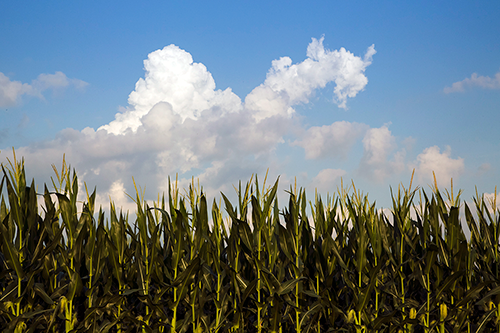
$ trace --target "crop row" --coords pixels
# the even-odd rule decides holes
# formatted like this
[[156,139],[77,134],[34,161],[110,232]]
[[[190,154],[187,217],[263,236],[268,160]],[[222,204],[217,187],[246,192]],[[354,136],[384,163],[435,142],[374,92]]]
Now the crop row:
[[[472,209],[451,192],[443,196],[436,186],[429,196],[423,190],[400,187],[392,194],[393,204],[389,218],[354,187],[350,192],[341,187],[335,195],[324,200],[318,195],[308,202],[304,189],[289,188],[287,205],[279,209],[277,196],[278,182],[271,186],[260,186],[257,179],[237,188],[237,202],[233,203],[223,194],[219,204],[214,200],[210,206],[201,188],[192,185],[181,195],[176,182],[169,184],[168,195],[148,204],[138,190],[133,198],[138,205],[133,221],[110,202],[109,214],[95,206],[96,191],[85,193],[86,201],[78,202],[78,176],[64,163],[50,189],[45,185],[42,195],[37,193],[34,181],[27,185],[23,161],[2,165],[0,212],[0,331],[27,332],[377,332],[500,332],[500,291],[499,216],[495,202],[487,202],[483,196],[475,196]],[[467,223],[470,235],[466,237],[461,219]]]

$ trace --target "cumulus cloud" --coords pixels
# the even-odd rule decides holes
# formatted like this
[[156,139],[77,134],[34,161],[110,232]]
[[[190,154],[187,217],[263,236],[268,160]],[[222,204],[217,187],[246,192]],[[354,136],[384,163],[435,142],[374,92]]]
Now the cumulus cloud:
[[[495,192],[491,193],[485,193],[484,195],[484,199],[487,207],[490,212],[492,213],[495,211],[499,211],[500,209],[500,193],[496,193]],[[495,189],[496,191],[496,186]]]
[[53,74],[40,74],[37,79],[32,81],[32,86],[35,90],[35,91],[40,93],[46,90],[51,89],[55,90],[56,89],[67,88],[65,87],[72,86],[78,89],[84,89],[88,84],[87,82],[77,79],[71,78],[73,79],[68,78],[63,72],[58,71]]
[[369,125],[353,122],[340,121],[330,124],[332,125],[316,126],[310,127],[305,133],[300,140],[296,140],[291,144],[302,147],[305,151],[305,155],[307,159],[315,159],[325,157],[337,157],[346,158],[347,155],[360,136],[361,136],[369,129]]
[[[227,186],[241,179],[247,179],[254,173],[263,174],[269,165],[284,163],[276,156],[276,150],[285,143],[284,136],[302,131],[307,134],[295,144],[314,151],[307,156],[313,158],[331,154],[346,154],[349,146],[368,126],[354,123],[340,122],[325,128],[303,130],[299,117],[294,117],[294,106],[300,103],[307,103],[314,90],[325,87],[329,82],[334,83],[335,99],[340,107],[345,107],[347,99],[362,91],[368,82],[364,72],[375,53],[373,46],[369,47],[364,57],[357,57],[344,49],[332,51],[325,49],[321,40],[313,39],[307,50],[307,59],[295,64],[287,57],[274,61],[265,81],[242,100],[229,89],[223,90],[217,89],[212,75],[203,64],[194,62],[190,54],[174,45],[150,53],[144,62],[145,76],[138,80],[128,99],[129,105],[116,115],[113,121],[96,129],[86,128],[81,131],[69,129],[59,132],[54,140],[40,142],[18,149],[18,155],[26,156],[26,164],[39,166],[60,160],[63,153],[89,185],[96,184],[105,193],[118,195],[125,189],[134,189],[129,185],[133,176],[138,184],[149,184],[152,194],[166,190],[168,177],[180,172],[182,184],[189,182],[194,174],[210,191],[231,190]],[[32,84],[31,88],[41,90],[47,87],[64,86],[66,81],[61,75],[39,77],[38,85]],[[336,172],[326,171],[320,176],[334,179]],[[323,142],[318,148],[313,141],[315,135],[322,138]],[[328,146],[344,143],[343,149]]]
[[174,45],[169,45],[162,49],[150,53],[144,62],[145,78],[140,78],[137,82],[134,91],[130,94],[128,99],[129,107],[122,112],[115,115],[115,120],[110,123],[99,128],[114,134],[124,134],[127,129],[135,131],[142,125],[141,118],[147,114],[157,103],[166,102],[171,105],[173,113],[180,116],[180,120],[193,119],[198,119],[203,111],[217,108],[222,116],[226,112],[238,112],[242,107],[240,98],[232,92],[230,88],[223,91],[215,89],[216,85],[211,74],[203,64],[194,62],[191,54]]
[[441,154],[439,146],[434,146],[424,149],[422,153],[418,155],[416,160],[412,166],[420,180],[433,181],[433,172],[435,173],[438,184],[448,184],[451,178],[457,177],[464,172],[464,162],[463,158],[457,158],[455,159],[451,157],[451,147],[447,146],[445,150]]
[[173,113],[180,115],[182,121],[189,119],[198,120],[206,110],[217,109],[219,117],[232,112],[248,111],[257,122],[273,116],[289,116],[294,113],[293,106],[299,103],[306,103],[314,90],[325,87],[328,82],[335,82],[334,92],[339,106],[345,108],[348,97],[355,97],[366,85],[368,81],[364,73],[367,66],[371,64],[373,56],[376,52],[373,45],[369,47],[363,59],[343,49],[331,51],[323,47],[323,37],[319,40],[313,38],[307,49],[307,59],[294,65],[288,56],[273,61],[264,83],[257,87],[246,97],[244,102],[228,88],[223,91],[215,89],[216,85],[211,74],[203,64],[194,62],[192,56],[174,44],[150,53],[144,63],[146,73],[144,79],[139,79],[134,90],[129,96],[129,107],[122,112],[115,115],[115,120],[99,128],[111,133],[122,134],[129,129],[135,132],[141,125],[141,118],[149,112],[156,103],[167,102],[172,106]]
[[307,59],[297,64],[292,64],[292,60],[288,57],[283,57],[272,62],[272,66],[267,75],[265,82],[255,89],[246,97],[245,102],[247,108],[254,111],[254,119],[259,120],[276,114],[289,115],[294,112],[292,106],[301,103],[307,103],[314,90],[325,87],[328,82],[335,82],[334,90],[335,100],[339,107],[346,108],[347,98],[355,97],[366,85],[368,80],[364,74],[365,68],[371,64],[373,56],[376,52],[373,45],[368,48],[364,58],[357,57],[343,48],[332,51],[324,48],[323,44],[324,38],[318,40],[313,38],[307,49]]
[[363,146],[364,150],[358,171],[362,176],[367,177],[373,180],[381,182],[391,175],[401,172],[405,166],[404,161],[406,151],[403,149],[393,153],[397,147],[396,139],[392,134],[387,125],[385,125],[379,128],[370,128],[366,133],[363,139]]
[[37,79],[33,80],[31,84],[25,83],[18,81],[12,81],[4,74],[0,72],[0,107],[5,107],[17,105],[20,99],[23,95],[28,95],[35,96],[42,99],[44,98],[42,93],[47,90],[55,90],[64,88],[69,86],[73,86],[78,89],[83,89],[89,84],[79,79],[70,79],[63,73],[58,71],[54,74],[40,74]]
[[323,169],[313,178],[312,183],[312,187],[317,189],[321,193],[327,192],[331,193],[335,192],[340,182],[341,177],[346,176],[346,171],[341,169]]
[[29,94],[33,92],[33,88],[28,84],[24,83],[24,84],[19,81],[12,81],[6,76],[0,72],[0,107],[6,107],[16,105],[20,96],[25,94]]
[[[118,210],[134,212],[136,208],[136,202],[131,201],[125,188],[124,183],[121,179],[117,179],[111,184],[107,192],[101,191],[96,191],[96,199],[95,201],[96,207],[102,206],[106,210],[109,206],[110,199],[112,200],[114,205]],[[82,189],[80,185],[80,192],[82,192]],[[131,192],[130,195],[134,195]]]
[[500,72],[497,72],[493,78],[486,76],[480,76],[479,77],[477,73],[473,73],[470,78],[467,78],[461,81],[453,83],[451,87],[445,87],[443,91],[445,92],[443,93],[463,92],[470,87],[478,87],[486,89],[500,89]]

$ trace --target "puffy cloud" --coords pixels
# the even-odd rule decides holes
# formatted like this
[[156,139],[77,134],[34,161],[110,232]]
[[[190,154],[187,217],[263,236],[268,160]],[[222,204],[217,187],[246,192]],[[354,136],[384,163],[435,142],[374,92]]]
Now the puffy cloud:
[[315,89],[324,88],[328,82],[336,82],[334,93],[339,106],[345,108],[348,97],[353,97],[365,87],[368,81],[364,73],[367,66],[371,64],[372,57],[376,52],[373,45],[369,47],[363,59],[354,55],[343,48],[338,51],[326,50],[323,45],[323,37],[319,40],[313,38],[307,50],[307,59],[295,65],[288,56],[273,61],[264,83],[257,87],[247,96],[243,105],[239,97],[232,92],[230,88],[223,91],[215,89],[215,83],[212,76],[203,64],[193,62],[192,56],[187,52],[174,45],[150,53],[144,63],[146,73],[144,79],[139,79],[134,90],[129,96],[129,107],[115,115],[115,120],[99,128],[115,134],[123,134],[128,128],[135,132],[141,125],[141,118],[149,112],[154,105],[161,102],[167,102],[172,105],[173,112],[181,116],[182,120],[200,118],[202,112],[212,109],[218,109],[220,115],[230,112],[241,112],[243,108],[252,115],[257,122],[273,116],[289,116],[294,112],[293,106],[299,103],[307,103],[308,99]]
[[480,76],[479,77],[477,73],[473,73],[470,78],[467,78],[461,81],[453,83],[451,87],[445,87],[443,91],[448,94],[448,93],[459,92],[464,92],[466,88],[476,86],[481,88],[490,89],[500,89],[500,72],[497,72],[493,78],[486,76]]
[[37,79],[32,82],[32,85],[37,92],[42,92],[49,89],[58,89],[67,87],[71,85],[78,89],[84,89],[88,84],[87,82],[77,79],[70,79],[63,73],[58,71],[54,74],[40,74]]
[[325,49],[323,45],[323,37],[319,40],[313,38],[307,49],[307,57],[302,63],[292,64],[292,60],[288,57],[283,57],[272,62],[272,66],[267,75],[265,82],[255,89],[246,97],[245,102],[247,108],[254,111],[254,117],[257,121],[273,115],[291,115],[294,111],[292,106],[301,103],[307,103],[314,90],[325,87],[328,82],[335,82],[334,94],[336,103],[342,108],[346,108],[347,97],[355,97],[367,84],[368,80],[364,74],[365,68],[371,64],[373,56],[376,52],[373,45],[369,47],[363,59],[354,55],[343,48],[332,51]]
[[79,89],[83,89],[89,84],[79,79],[68,79],[64,73],[58,71],[54,74],[40,74],[37,79],[33,80],[31,84],[26,83],[22,83],[19,81],[12,81],[0,71],[0,107],[13,106],[17,104],[22,95],[29,95],[36,96],[43,99],[42,93],[47,90],[54,90],[64,88],[71,85]]
[[[63,153],[82,178],[90,186],[97,185],[103,193],[118,195],[128,189],[134,191],[130,181],[134,176],[137,184],[148,184],[151,195],[166,190],[168,177],[180,173],[181,184],[189,182],[192,174],[201,180],[207,191],[231,190],[230,184],[248,178],[255,173],[264,174],[268,166],[286,163],[277,158],[276,152],[287,134],[302,132],[307,134],[296,144],[315,151],[307,156],[314,158],[331,154],[345,154],[354,141],[369,126],[353,123],[341,122],[325,127],[304,131],[297,117],[292,117],[294,104],[307,103],[315,89],[325,87],[327,83],[334,82],[336,99],[340,107],[344,107],[348,97],[353,97],[366,86],[367,82],[364,72],[375,52],[372,45],[362,59],[344,50],[331,51],[324,49],[322,39],[312,41],[308,48],[306,61],[295,64],[287,57],[274,61],[265,81],[248,95],[244,102],[229,89],[217,90],[212,76],[203,64],[194,62],[190,54],[174,45],[150,53],[144,62],[145,76],[137,81],[134,91],[129,94],[128,107],[116,115],[113,121],[97,129],[86,128],[81,131],[67,129],[58,133],[54,140],[40,142],[18,149],[18,155],[26,156],[26,164],[39,166],[33,171],[42,173],[40,166],[60,160]],[[38,88],[64,86],[66,81],[61,75],[39,77]],[[317,177],[328,177],[332,182],[341,169],[334,172],[326,171]],[[329,153],[329,145],[344,144],[344,148]],[[322,146],[315,148],[314,135],[322,137]]]
[[122,112],[115,115],[115,120],[110,123],[99,128],[114,134],[124,134],[128,129],[135,131],[142,125],[141,118],[150,112],[155,105],[164,101],[171,105],[173,113],[179,115],[182,121],[188,119],[198,119],[203,111],[217,108],[222,116],[225,112],[236,112],[242,109],[240,98],[232,92],[230,88],[223,91],[215,89],[216,85],[211,74],[203,64],[193,62],[192,56],[187,52],[174,45],[169,45],[160,50],[150,53],[144,62],[145,78],[140,78],[135,85],[135,90],[129,94],[129,107]]
[[393,154],[392,159],[390,159],[391,153],[397,148],[396,139],[386,125],[379,128],[372,128],[367,131],[363,139],[364,152],[360,164],[359,169],[360,175],[367,177],[379,182],[394,174],[401,172],[404,168],[405,150],[403,149]]
[[[500,211],[500,193],[496,193],[495,192],[491,193],[485,193],[484,196],[484,200],[489,211],[492,213],[495,211]],[[496,191],[496,186],[495,189]]]
[[315,159],[323,157],[338,157],[345,158],[360,136],[364,134],[369,129],[369,125],[352,122],[352,123],[345,121],[340,121],[330,124],[332,125],[316,126],[310,127],[305,133],[301,139],[293,142],[292,145],[297,145],[305,149],[305,155],[307,159]]
[[394,136],[392,136],[391,132],[386,125],[379,128],[373,128],[368,131],[363,139],[363,144],[365,153],[364,158],[366,163],[371,165],[380,164],[385,162],[389,153],[394,149],[396,145]]
[[16,105],[21,95],[32,93],[33,89],[29,84],[24,83],[24,84],[19,81],[12,81],[6,76],[0,72],[0,107],[4,107]]
[[448,145],[443,153],[440,152],[440,148],[436,146],[425,148],[422,153],[418,155],[416,160],[412,165],[415,169],[417,176],[422,180],[433,181],[433,171],[436,176],[438,184],[447,184],[450,179],[458,176],[464,172],[464,162],[463,158],[457,158],[455,159],[451,158],[451,149]]
[[[120,208],[123,212],[127,212],[125,211],[134,212],[136,208],[136,203],[130,200],[127,194],[132,195],[132,197],[134,193],[127,193],[125,188],[124,183],[121,179],[117,179],[111,184],[107,192],[99,191],[96,192],[96,199],[95,201],[96,207],[102,207],[107,210],[109,207],[110,200],[112,200],[115,207],[117,207],[119,213]],[[83,190],[80,188],[79,194]],[[86,198],[81,198],[84,200]]]
[[324,193],[328,192],[331,193],[335,192],[340,181],[341,177],[345,176],[346,171],[341,169],[323,169],[313,178],[312,182],[312,186],[317,189],[320,193]]

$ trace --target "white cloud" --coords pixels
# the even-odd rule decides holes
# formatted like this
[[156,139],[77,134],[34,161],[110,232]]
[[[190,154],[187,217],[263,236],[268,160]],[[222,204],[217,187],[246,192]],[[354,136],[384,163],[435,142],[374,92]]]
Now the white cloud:
[[403,149],[398,151],[392,155],[392,159],[390,159],[391,155],[397,147],[396,139],[386,125],[379,128],[372,128],[367,131],[363,139],[364,152],[360,164],[358,172],[361,175],[370,179],[380,182],[392,175],[399,173],[404,169],[405,150]]
[[230,88],[223,91],[215,89],[216,85],[211,74],[202,63],[193,63],[192,56],[187,52],[174,45],[169,45],[162,49],[150,53],[144,62],[145,78],[140,78],[137,82],[134,91],[130,93],[128,101],[130,106],[122,112],[115,115],[115,120],[110,123],[99,128],[114,134],[124,134],[127,129],[135,131],[142,125],[141,120],[157,103],[166,102],[171,105],[173,113],[180,116],[181,120],[192,119],[198,119],[203,111],[217,108],[222,116],[225,112],[236,112],[242,109],[240,98],[232,92]]
[[135,198],[135,193],[128,193],[125,188],[124,183],[121,179],[117,179],[112,183],[107,191],[99,191],[99,188],[96,192],[96,198],[95,203],[96,207],[96,211],[101,207],[106,210],[110,209],[109,208],[110,200],[112,200],[115,207],[117,207],[119,213],[120,208],[125,212],[135,212],[136,208],[136,203],[131,200],[128,196],[129,195]]
[[32,85],[37,92],[42,92],[49,89],[58,89],[67,87],[71,85],[78,89],[82,89],[89,85],[87,82],[77,79],[70,79],[63,73],[58,71],[53,74],[40,74],[37,79],[32,82]]
[[12,81],[0,71],[0,107],[13,106],[19,103],[19,99],[24,95],[29,95],[38,97],[43,99],[43,92],[47,90],[55,90],[64,88],[71,85],[78,89],[83,89],[89,84],[79,79],[68,79],[64,73],[58,71],[54,74],[40,74],[37,79],[33,80],[31,84],[25,83],[18,81]]
[[[197,176],[208,191],[232,190],[231,184],[247,179],[254,173],[264,174],[268,166],[284,164],[275,153],[284,140],[284,135],[302,132],[307,136],[296,144],[312,148],[314,131],[318,131],[324,142],[310,157],[314,158],[330,154],[328,146],[339,143],[346,145],[335,154],[346,154],[358,134],[367,129],[367,125],[343,122],[335,123],[328,127],[304,131],[297,117],[293,117],[293,106],[299,103],[306,103],[313,92],[331,82],[336,84],[334,90],[339,106],[344,107],[348,97],[353,97],[366,86],[367,80],[363,73],[375,52],[373,46],[369,48],[364,58],[357,57],[343,49],[336,51],[325,50],[321,40],[314,39],[308,48],[306,60],[297,64],[286,58],[275,61],[264,83],[253,90],[243,101],[229,89],[218,90],[211,74],[203,64],[194,62],[190,54],[174,45],[152,52],[144,62],[145,77],[137,81],[135,89],[129,96],[129,106],[115,116],[115,120],[97,129],[86,128],[81,131],[67,129],[59,132],[54,140],[41,142],[18,149],[18,155],[26,156],[26,165],[47,180],[43,170],[50,170],[50,164],[60,160],[64,152],[67,159],[90,186],[96,185],[106,193],[118,195],[124,190],[133,191],[131,180],[134,176],[138,185],[147,185],[153,195],[160,191],[165,191],[168,177],[180,172],[182,184],[191,181],[191,175]],[[43,87],[64,87],[67,83],[62,75],[57,74],[39,77],[37,90]],[[321,175],[333,177],[332,172]]]
[[323,169],[313,178],[312,183],[312,187],[317,189],[319,193],[324,193],[328,192],[331,194],[335,192],[340,182],[340,178],[346,175],[346,171],[341,169]]
[[295,65],[288,56],[273,61],[264,83],[254,89],[245,99],[245,103],[228,88],[223,91],[214,89],[216,86],[212,76],[203,64],[193,62],[192,56],[187,52],[174,45],[152,52],[144,62],[145,78],[137,81],[135,90],[129,95],[129,107],[115,115],[115,120],[99,128],[115,134],[123,134],[128,128],[135,132],[141,125],[141,118],[149,112],[154,105],[161,102],[168,102],[172,107],[173,112],[181,116],[182,121],[189,119],[198,120],[203,112],[216,108],[219,116],[232,112],[249,111],[257,122],[273,116],[289,116],[294,113],[293,106],[299,103],[307,103],[309,97],[315,89],[324,88],[328,82],[335,82],[335,93],[338,106],[345,108],[348,97],[353,97],[365,87],[368,81],[364,73],[367,66],[371,64],[372,57],[376,52],[373,45],[369,47],[363,59],[354,55],[343,48],[338,51],[326,50],[323,45],[323,37],[319,40],[313,38],[307,50],[307,59]]
[[386,125],[379,128],[372,128],[368,131],[363,139],[363,144],[365,152],[364,158],[367,164],[373,165],[380,164],[385,162],[389,153],[394,149],[396,145],[394,136],[392,136],[391,132]]
[[369,125],[352,122],[352,123],[345,121],[339,121],[328,125],[311,127],[306,131],[301,140],[297,140],[292,143],[292,145],[297,145],[305,149],[305,155],[307,159],[315,159],[325,157],[334,157],[338,156],[345,159],[348,153],[361,135],[362,135],[369,129]]
[[486,76],[480,76],[479,77],[477,73],[473,73],[470,78],[467,78],[461,81],[453,83],[451,87],[445,87],[443,91],[448,94],[448,93],[459,92],[464,92],[466,88],[477,86],[478,87],[488,89],[500,89],[500,72],[497,72],[493,78]]
[[416,160],[411,167],[415,169],[416,174],[420,180],[433,182],[433,172],[435,173],[438,184],[448,184],[451,178],[455,178],[464,172],[464,162],[463,158],[457,158],[455,159],[451,157],[451,149],[448,145],[443,153],[440,152],[440,148],[437,146],[433,146],[425,149],[422,153],[418,155]]
[[32,93],[33,89],[29,84],[24,83],[24,84],[19,81],[12,81],[6,76],[0,72],[0,107],[4,107],[16,105],[18,103],[18,99],[23,95]]
[[500,193],[496,193],[495,192],[491,193],[484,193],[484,200],[489,211],[492,213],[496,210],[497,212],[500,211]]
[[247,108],[254,111],[254,117],[257,121],[273,115],[291,115],[294,111],[292,106],[301,103],[307,103],[314,90],[325,87],[328,82],[335,82],[334,94],[336,103],[342,108],[346,108],[347,97],[355,97],[367,84],[368,80],[364,74],[365,68],[371,64],[373,56],[376,52],[373,45],[369,47],[363,59],[354,55],[343,48],[332,51],[325,49],[323,45],[323,37],[319,40],[313,38],[307,49],[307,59],[297,64],[292,64],[292,60],[288,57],[283,57],[272,62],[272,67],[269,71],[265,82],[255,89],[246,97],[245,102]]

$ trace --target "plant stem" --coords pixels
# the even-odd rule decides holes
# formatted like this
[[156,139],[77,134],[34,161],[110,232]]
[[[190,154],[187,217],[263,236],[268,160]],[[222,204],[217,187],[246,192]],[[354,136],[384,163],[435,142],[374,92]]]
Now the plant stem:
[[258,278],[257,282],[258,302],[257,312],[258,316],[257,317],[258,333],[261,333],[262,326],[261,323],[261,290],[260,292],[261,284],[261,274],[260,270],[261,250],[261,232],[259,227],[258,234],[258,257],[259,265],[257,266]]

